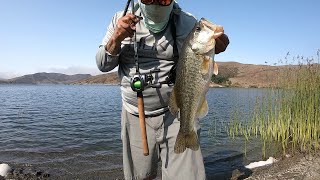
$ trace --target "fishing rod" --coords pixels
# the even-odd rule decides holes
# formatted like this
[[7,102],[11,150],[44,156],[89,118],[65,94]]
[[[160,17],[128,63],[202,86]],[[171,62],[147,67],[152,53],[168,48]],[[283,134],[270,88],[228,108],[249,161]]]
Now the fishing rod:
[[[175,74],[176,73],[172,72],[176,70],[173,68],[171,69],[169,74],[165,81],[163,82],[158,82],[156,83],[153,81],[154,79],[152,74],[160,72],[160,69],[156,68],[145,74],[141,74],[139,69],[137,39],[137,35],[135,30],[134,29],[133,44],[134,52],[134,56],[136,71],[133,77],[131,78],[130,83],[131,89],[135,92],[137,92],[138,110],[140,124],[142,141],[143,149],[143,154],[146,156],[150,155],[149,154],[149,150],[148,146],[146,129],[145,116],[144,106],[143,93],[144,90],[149,87],[154,88],[161,88],[163,83],[164,84],[168,84],[168,86],[172,86],[174,84]],[[134,5],[134,0],[128,0],[124,11],[123,16],[125,16],[128,10],[131,1],[132,14],[135,14]],[[141,17],[137,16],[141,19],[143,19]]]
[[129,7],[131,0],[128,0],[125,7],[122,17],[125,16]]
[[[136,31],[134,30],[133,42],[134,50],[134,58],[136,67],[136,71],[135,75],[131,78],[130,82],[132,90],[136,92],[137,92],[138,110],[140,127],[141,131],[142,144],[143,148],[143,153],[146,157],[147,156],[149,155],[149,151],[147,137],[146,128],[145,117],[144,104],[143,95],[142,91],[144,90],[146,83],[149,79],[154,79],[149,77],[151,76],[146,77],[145,75],[140,74],[139,68],[138,57],[137,40]],[[128,0],[124,11],[123,16],[125,16],[128,10],[130,2],[131,2],[132,14],[135,14],[134,5],[134,0]]]

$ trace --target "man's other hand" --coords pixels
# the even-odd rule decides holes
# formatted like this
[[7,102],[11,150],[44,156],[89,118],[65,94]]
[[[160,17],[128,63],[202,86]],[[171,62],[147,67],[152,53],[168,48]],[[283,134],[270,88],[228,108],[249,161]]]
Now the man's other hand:
[[218,53],[224,52],[229,44],[229,39],[227,35],[226,34],[222,34],[221,36],[216,39],[215,55],[216,54],[220,54]]

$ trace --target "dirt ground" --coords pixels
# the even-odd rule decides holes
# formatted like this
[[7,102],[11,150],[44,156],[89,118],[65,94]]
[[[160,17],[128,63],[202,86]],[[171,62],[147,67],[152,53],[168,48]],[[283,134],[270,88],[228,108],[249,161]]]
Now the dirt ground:
[[[320,155],[313,155],[295,154],[294,156],[283,158],[277,162],[271,165],[261,167],[246,171],[241,171],[235,170],[232,174],[232,176],[215,176],[214,179],[217,180],[241,180],[245,179],[250,180],[320,180]],[[69,179],[69,178],[65,176],[61,177],[56,177],[41,171],[34,169],[32,169],[17,167],[8,177],[4,178],[0,176],[0,180],[15,179],[23,180],[26,179]],[[108,177],[107,179],[122,179],[123,173],[122,168],[109,172],[110,171],[102,172],[94,172],[87,174],[83,174],[78,177],[70,177],[70,179],[85,179],[89,177],[96,177],[92,179],[104,179]],[[158,177],[157,180],[161,179],[161,177]],[[161,171],[158,172],[161,174]]]
[[252,173],[248,178],[243,178],[238,175],[235,176],[231,179],[236,179],[259,180],[282,180],[286,179],[295,180],[320,180],[320,155],[312,155],[296,154],[293,156],[284,158],[277,162],[271,165],[254,169],[253,168]]

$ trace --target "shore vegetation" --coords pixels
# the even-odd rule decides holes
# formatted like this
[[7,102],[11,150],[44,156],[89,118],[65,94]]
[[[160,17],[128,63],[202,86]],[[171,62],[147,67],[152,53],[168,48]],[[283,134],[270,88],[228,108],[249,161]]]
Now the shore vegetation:
[[306,58],[302,56],[292,57],[292,61],[298,63],[292,64],[288,64],[289,52],[285,58],[285,68],[275,74],[273,78],[277,78],[277,83],[272,86],[268,91],[265,96],[257,98],[251,119],[247,120],[243,120],[236,116],[232,116],[231,122],[228,128],[228,132],[231,137],[240,136],[244,136],[247,142],[254,138],[260,139],[263,145],[262,150],[263,155],[266,156],[268,147],[271,144],[279,148],[280,152],[284,155],[289,153],[293,154],[298,151],[300,152],[315,153],[319,150],[320,144],[320,56],[320,50],[317,50],[317,57]]

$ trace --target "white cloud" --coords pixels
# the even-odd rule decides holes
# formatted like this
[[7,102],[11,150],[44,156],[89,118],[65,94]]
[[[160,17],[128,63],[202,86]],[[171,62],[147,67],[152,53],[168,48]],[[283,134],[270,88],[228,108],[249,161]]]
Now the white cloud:
[[0,72],[0,79],[9,79],[21,76],[23,75],[18,73],[12,72]]
[[99,68],[95,67],[86,67],[76,66],[72,66],[70,67],[53,67],[39,70],[38,72],[49,72],[60,73],[69,75],[80,74],[88,74],[95,75],[102,74],[102,72],[97,69]]

